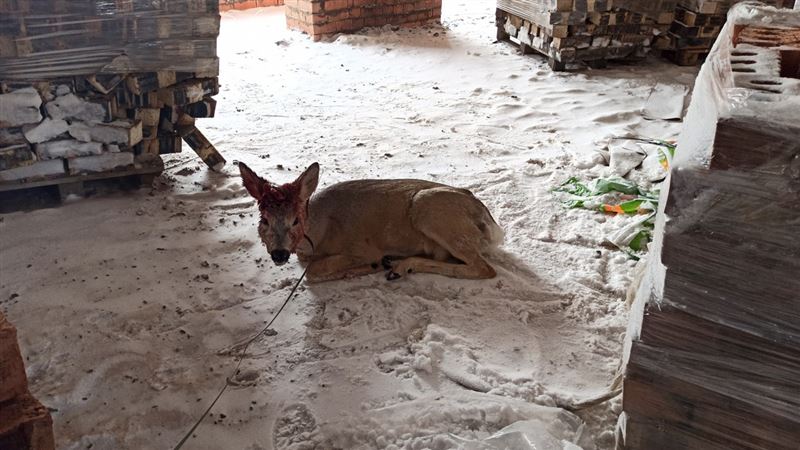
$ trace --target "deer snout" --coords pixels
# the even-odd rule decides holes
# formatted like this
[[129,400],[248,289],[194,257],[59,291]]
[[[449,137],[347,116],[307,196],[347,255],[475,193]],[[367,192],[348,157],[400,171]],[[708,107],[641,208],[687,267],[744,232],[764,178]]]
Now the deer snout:
[[270,253],[271,258],[276,265],[282,265],[286,263],[289,259],[291,254],[288,250],[283,249],[279,249],[271,252]]

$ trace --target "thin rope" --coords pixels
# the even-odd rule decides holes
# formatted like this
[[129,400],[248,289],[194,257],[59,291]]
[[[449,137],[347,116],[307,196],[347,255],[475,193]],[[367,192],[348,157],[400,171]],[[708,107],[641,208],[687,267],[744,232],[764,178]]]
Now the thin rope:
[[248,340],[238,358],[237,363],[231,375],[226,380],[226,382],[215,398],[201,416],[173,449],[178,450],[187,442],[224,393],[231,384],[231,380],[238,372],[242,362],[245,358],[248,349],[251,344],[268,330],[281,313],[293,296],[305,276],[307,271],[306,267],[284,302],[266,326],[258,333]]

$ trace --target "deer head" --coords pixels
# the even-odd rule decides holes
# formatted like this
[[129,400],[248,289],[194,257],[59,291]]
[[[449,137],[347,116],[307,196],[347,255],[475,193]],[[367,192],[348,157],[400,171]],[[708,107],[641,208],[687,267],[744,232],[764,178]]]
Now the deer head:
[[257,175],[245,163],[239,163],[240,173],[245,187],[251,196],[257,200],[260,216],[258,231],[260,237],[275,264],[282,265],[288,262],[290,255],[296,252],[298,246],[305,236],[307,216],[307,203],[312,194],[317,189],[319,174],[319,163],[314,163],[310,166],[293,182],[281,185],[275,185]]

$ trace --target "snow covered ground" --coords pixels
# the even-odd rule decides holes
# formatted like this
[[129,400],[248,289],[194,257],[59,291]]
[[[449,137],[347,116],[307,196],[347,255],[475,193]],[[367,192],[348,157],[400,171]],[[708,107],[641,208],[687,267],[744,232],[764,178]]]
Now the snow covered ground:
[[[321,185],[356,178],[420,177],[469,188],[485,202],[507,234],[504,253],[496,256],[497,279],[477,282],[417,274],[392,283],[380,276],[302,287],[273,327],[275,332],[254,342],[234,383],[185,449],[351,448],[486,448],[473,441],[522,420],[542,438],[571,441],[585,448],[611,449],[619,399],[579,413],[580,419],[556,407],[604,393],[617,368],[626,321],[624,297],[634,262],[602,244],[603,237],[627,219],[562,208],[548,190],[572,175],[584,174],[593,151],[614,135],[635,134],[668,139],[677,135],[680,123],[644,120],[639,112],[656,81],[691,82],[695,71],[658,62],[577,73],[551,73],[541,57],[521,56],[510,45],[494,43],[494,9],[492,0],[445,0],[442,28],[374,30],[318,44],[284,27],[281,7],[224,13],[219,44],[222,67],[218,117],[199,124],[228,160],[241,160],[276,182],[288,182],[314,160],[322,165]],[[33,392],[52,409],[58,445],[70,449],[171,448],[224,384],[240,346],[272,317],[302,270],[295,264],[274,268],[257,238],[255,206],[242,187],[233,163],[222,174],[210,173],[190,151],[167,159],[168,170],[153,190],[75,201],[58,208],[0,216],[0,307],[18,327]]]

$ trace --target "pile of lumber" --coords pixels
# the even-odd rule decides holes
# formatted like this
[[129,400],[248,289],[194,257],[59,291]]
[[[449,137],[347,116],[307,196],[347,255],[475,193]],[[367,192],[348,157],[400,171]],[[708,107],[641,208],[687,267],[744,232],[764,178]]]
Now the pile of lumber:
[[654,37],[666,31],[673,19],[677,0],[498,0],[496,20],[498,31],[498,40],[511,40],[521,46],[523,53],[529,49],[535,50],[547,56],[551,66],[556,70],[563,70],[568,63],[582,62],[602,66],[610,59],[640,59],[649,52]]
[[22,356],[21,355],[15,327],[0,312],[0,448],[4,449],[27,450],[51,450],[55,448],[53,430],[53,422],[48,410],[30,394]]
[[212,167],[219,168],[225,161],[195,127],[194,118],[213,117],[215,108],[213,96],[218,93],[216,43],[219,27],[218,0],[166,0],[157,2],[115,1],[14,0],[0,2],[0,187],[44,180],[60,180],[83,175],[102,173],[114,174],[162,170],[160,154],[179,152],[183,139]]
[[[694,65],[704,60],[711,48],[726,21],[727,14],[731,7],[742,0],[680,0],[675,12],[675,18],[669,28],[668,33],[660,35],[653,46],[660,49],[665,57],[679,65]],[[782,7],[791,7],[795,0],[762,0],[761,3]]]
[[698,77],[672,170],[663,193],[650,261],[631,314],[620,427],[625,449],[796,449],[800,440],[800,261],[800,181],[800,12],[740,4],[734,7]]
[[103,0],[74,1],[70,0],[2,0],[0,4],[0,79],[48,79],[54,77],[132,71],[143,72],[165,70],[201,73],[200,77],[215,76],[218,71],[218,59],[216,53],[216,40],[219,30],[219,0],[161,0],[157,1]]

